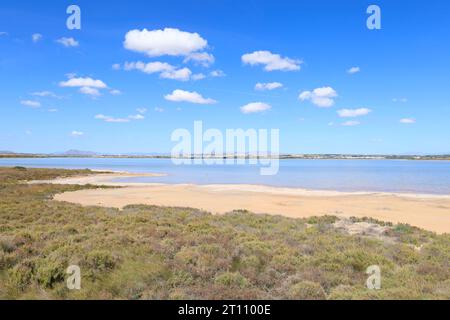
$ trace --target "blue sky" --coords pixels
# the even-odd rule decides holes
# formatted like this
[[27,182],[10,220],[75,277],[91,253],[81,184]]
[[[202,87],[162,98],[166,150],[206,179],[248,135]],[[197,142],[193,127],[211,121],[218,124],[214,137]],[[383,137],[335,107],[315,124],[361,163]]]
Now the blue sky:
[[[194,120],[203,120],[205,128],[280,128],[281,152],[304,153],[450,153],[450,58],[450,3],[446,1],[240,1],[199,0],[191,1],[21,1],[3,0],[0,5],[0,149],[21,152],[55,152],[74,149],[111,153],[144,152],[169,152],[174,145],[170,140],[171,133],[178,128],[192,129]],[[381,9],[382,30],[370,30],[366,27],[367,7],[376,3]],[[75,3],[81,8],[82,30],[68,30],[66,8]],[[266,90],[254,89],[260,82]]]

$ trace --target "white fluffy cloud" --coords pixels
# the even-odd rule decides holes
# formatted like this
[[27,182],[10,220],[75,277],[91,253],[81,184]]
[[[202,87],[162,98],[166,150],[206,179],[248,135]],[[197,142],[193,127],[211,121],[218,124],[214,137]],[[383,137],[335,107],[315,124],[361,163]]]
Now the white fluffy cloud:
[[[71,77],[69,80],[60,82],[58,86],[62,87],[79,88],[79,92],[83,94],[88,95],[94,98],[101,96],[100,89],[106,89],[109,87],[101,80],[93,79],[89,77]],[[114,90],[110,92],[114,94],[119,90]]]
[[359,73],[361,71],[360,68],[361,67],[352,67],[348,69],[347,72],[348,74],[352,74]]
[[172,93],[165,96],[165,99],[169,101],[176,102],[187,102],[197,104],[212,104],[216,103],[216,101],[212,99],[208,98],[205,98],[200,94],[196,92],[191,92],[178,89],[172,92]]
[[137,111],[137,112],[141,114],[145,114],[147,112],[147,108],[139,108],[135,110]]
[[156,62],[144,63],[140,61],[136,62],[126,62],[124,65],[124,70],[128,71],[133,70],[138,70],[148,74],[159,73],[166,71],[171,71],[175,69],[175,67],[167,63],[163,62]]
[[89,87],[81,87],[80,89],[80,93],[87,95],[94,96],[92,97],[97,97],[101,95],[99,90],[97,88]]
[[41,103],[39,101],[31,100],[21,100],[20,103],[25,106],[33,108],[37,108],[41,107]]
[[206,40],[201,37],[198,33],[192,33],[173,28],[166,28],[163,30],[149,30],[145,29],[141,30],[130,30],[125,36],[124,47],[130,50],[144,53],[149,56],[152,57],[167,55],[174,56],[187,56],[192,53],[197,52],[206,48],[208,44]]
[[35,43],[39,42],[42,38],[42,34],[36,33],[32,35],[32,41]]
[[283,84],[282,84],[278,82],[273,82],[269,83],[257,83],[255,86],[255,90],[261,91],[278,89],[283,87]]
[[301,68],[302,61],[298,60],[291,59],[286,57],[282,57],[282,56],[278,54],[274,54],[269,51],[256,51],[252,53],[244,54],[241,59],[244,64],[255,65],[263,65],[265,71],[273,71],[277,70],[282,71],[293,71],[300,70]]
[[360,125],[360,122],[358,121],[347,121],[343,123],[340,125],[349,127],[352,126],[356,126]]
[[373,110],[366,108],[359,108],[357,109],[342,109],[337,111],[337,112],[339,116],[344,118],[349,117],[356,117],[368,115]]
[[241,107],[241,112],[245,114],[255,113],[262,112],[266,111],[271,109],[271,106],[269,104],[260,102],[253,102],[255,103],[250,103],[246,105]]
[[201,80],[206,78],[206,77],[203,73],[200,73],[192,75],[192,80],[196,81]]
[[405,124],[415,124],[416,122],[416,120],[412,118],[404,118],[400,120],[400,123]]
[[56,42],[66,47],[77,47],[79,46],[79,42],[73,38],[72,37],[68,38],[67,37],[63,37],[57,40],[56,41]]
[[206,52],[195,52],[190,54],[184,59],[184,63],[188,63],[190,61],[194,61],[192,62],[197,63],[205,67],[209,67],[211,65],[215,62],[215,59],[213,55]]
[[187,81],[191,79],[192,71],[188,68],[175,69],[177,68],[165,62],[156,62],[144,63],[139,61],[137,62],[126,62],[124,65],[124,70],[128,71],[133,70],[138,70],[148,74],[159,73],[161,78],[168,79],[178,80],[183,81]]
[[210,76],[213,77],[224,77],[227,75],[221,70],[214,70],[210,72]]
[[332,107],[334,104],[334,98],[338,96],[336,91],[333,88],[329,87],[320,87],[322,88],[317,88],[312,91],[306,91],[302,92],[299,96],[299,100],[304,101],[308,100],[310,101],[314,104],[319,107],[324,108]]
[[103,81],[94,79],[88,77],[84,78],[80,77],[78,78],[70,78],[69,80],[60,82],[59,85],[61,87],[88,87],[100,89],[104,89],[108,87],[107,86]]
[[164,79],[169,79],[182,81],[186,81],[190,80],[192,73],[190,69],[188,68],[183,68],[181,69],[175,70],[165,71],[160,74],[160,77]]
[[74,137],[79,137],[84,135],[84,134],[83,132],[74,130],[74,131],[71,132],[71,136]]

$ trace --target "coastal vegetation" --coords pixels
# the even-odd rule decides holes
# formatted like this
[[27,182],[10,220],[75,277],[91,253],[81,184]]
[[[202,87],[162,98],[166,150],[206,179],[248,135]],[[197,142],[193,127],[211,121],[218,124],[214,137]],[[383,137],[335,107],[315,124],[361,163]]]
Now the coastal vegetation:
[[[394,225],[371,219],[350,219],[344,223],[334,216],[293,219],[279,216],[259,215],[244,211],[236,211],[223,215],[215,215],[195,209],[131,205],[121,210],[102,207],[88,207],[51,200],[54,194],[99,186],[29,184],[28,181],[90,174],[90,170],[31,169],[16,167],[12,168],[0,168],[0,299],[450,299],[450,234],[440,235],[403,224]],[[71,265],[78,265],[81,271],[81,290],[69,290],[66,285],[66,268]],[[381,290],[368,290],[366,268],[377,264],[381,270]],[[368,227],[357,234],[347,232],[346,226],[356,224]]]

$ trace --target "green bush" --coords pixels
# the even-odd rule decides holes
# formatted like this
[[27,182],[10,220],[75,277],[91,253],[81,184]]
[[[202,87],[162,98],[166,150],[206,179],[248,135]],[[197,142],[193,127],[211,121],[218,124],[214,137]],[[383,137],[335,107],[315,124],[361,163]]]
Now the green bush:
[[314,282],[308,281],[302,281],[292,285],[289,289],[288,293],[289,299],[300,300],[322,300],[326,299],[326,294],[324,290],[320,284]]
[[32,282],[34,278],[35,268],[35,262],[31,260],[24,260],[17,265],[12,269],[10,270],[8,279],[11,285],[16,289],[20,291],[24,291]]
[[216,284],[218,284],[229,287],[245,288],[249,285],[248,280],[238,272],[227,272],[216,276],[215,281]]
[[[449,299],[450,259],[450,235],[438,235],[406,225],[394,226],[368,218],[360,220],[386,226],[386,231],[382,237],[351,235],[335,228],[336,217],[320,217],[298,219],[236,211],[223,215],[215,215],[194,209],[133,205],[119,210],[114,208],[88,207],[50,200],[54,194],[94,188],[95,186],[28,184],[23,181],[51,179],[60,176],[90,174],[86,171],[0,168],[0,299],[263,299]],[[80,265],[82,278],[82,290],[68,290],[64,284],[67,265]],[[369,265],[380,265],[382,274],[382,290],[369,290],[364,286],[368,276],[365,272]]]
[[56,283],[63,282],[65,279],[65,274],[66,266],[60,263],[56,262],[43,262],[43,264],[37,268],[36,279],[38,283],[46,288],[53,288]]
[[109,251],[103,250],[93,250],[86,255],[83,263],[83,267],[85,267],[87,272],[100,273],[104,272],[108,272],[112,270],[116,267],[118,259],[113,256]]

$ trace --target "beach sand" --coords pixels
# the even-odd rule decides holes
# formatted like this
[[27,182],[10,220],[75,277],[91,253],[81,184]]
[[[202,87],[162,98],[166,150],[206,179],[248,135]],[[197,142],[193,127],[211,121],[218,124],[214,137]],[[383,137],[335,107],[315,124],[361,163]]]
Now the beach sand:
[[[290,188],[279,188],[266,186],[252,185],[180,185],[128,183],[120,183],[111,181],[118,178],[144,176],[141,174],[113,173],[111,174],[99,174],[81,177],[64,178],[43,182],[61,184],[88,184],[114,186],[122,186],[122,188],[84,190],[59,194],[54,197],[55,200],[75,203],[87,206],[100,206],[122,208],[127,205],[134,204],[145,204],[149,205],[199,208],[217,214],[221,214],[238,209],[244,209],[255,213],[274,214],[297,218],[301,218],[313,216],[332,215],[340,217],[369,217],[392,223],[405,223],[439,233],[450,233],[450,196],[361,192],[353,193],[326,191],[318,191]],[[37,181],[33,183],[41,183],[44,181]],[[147,174],[146,176],[159,176]]]

